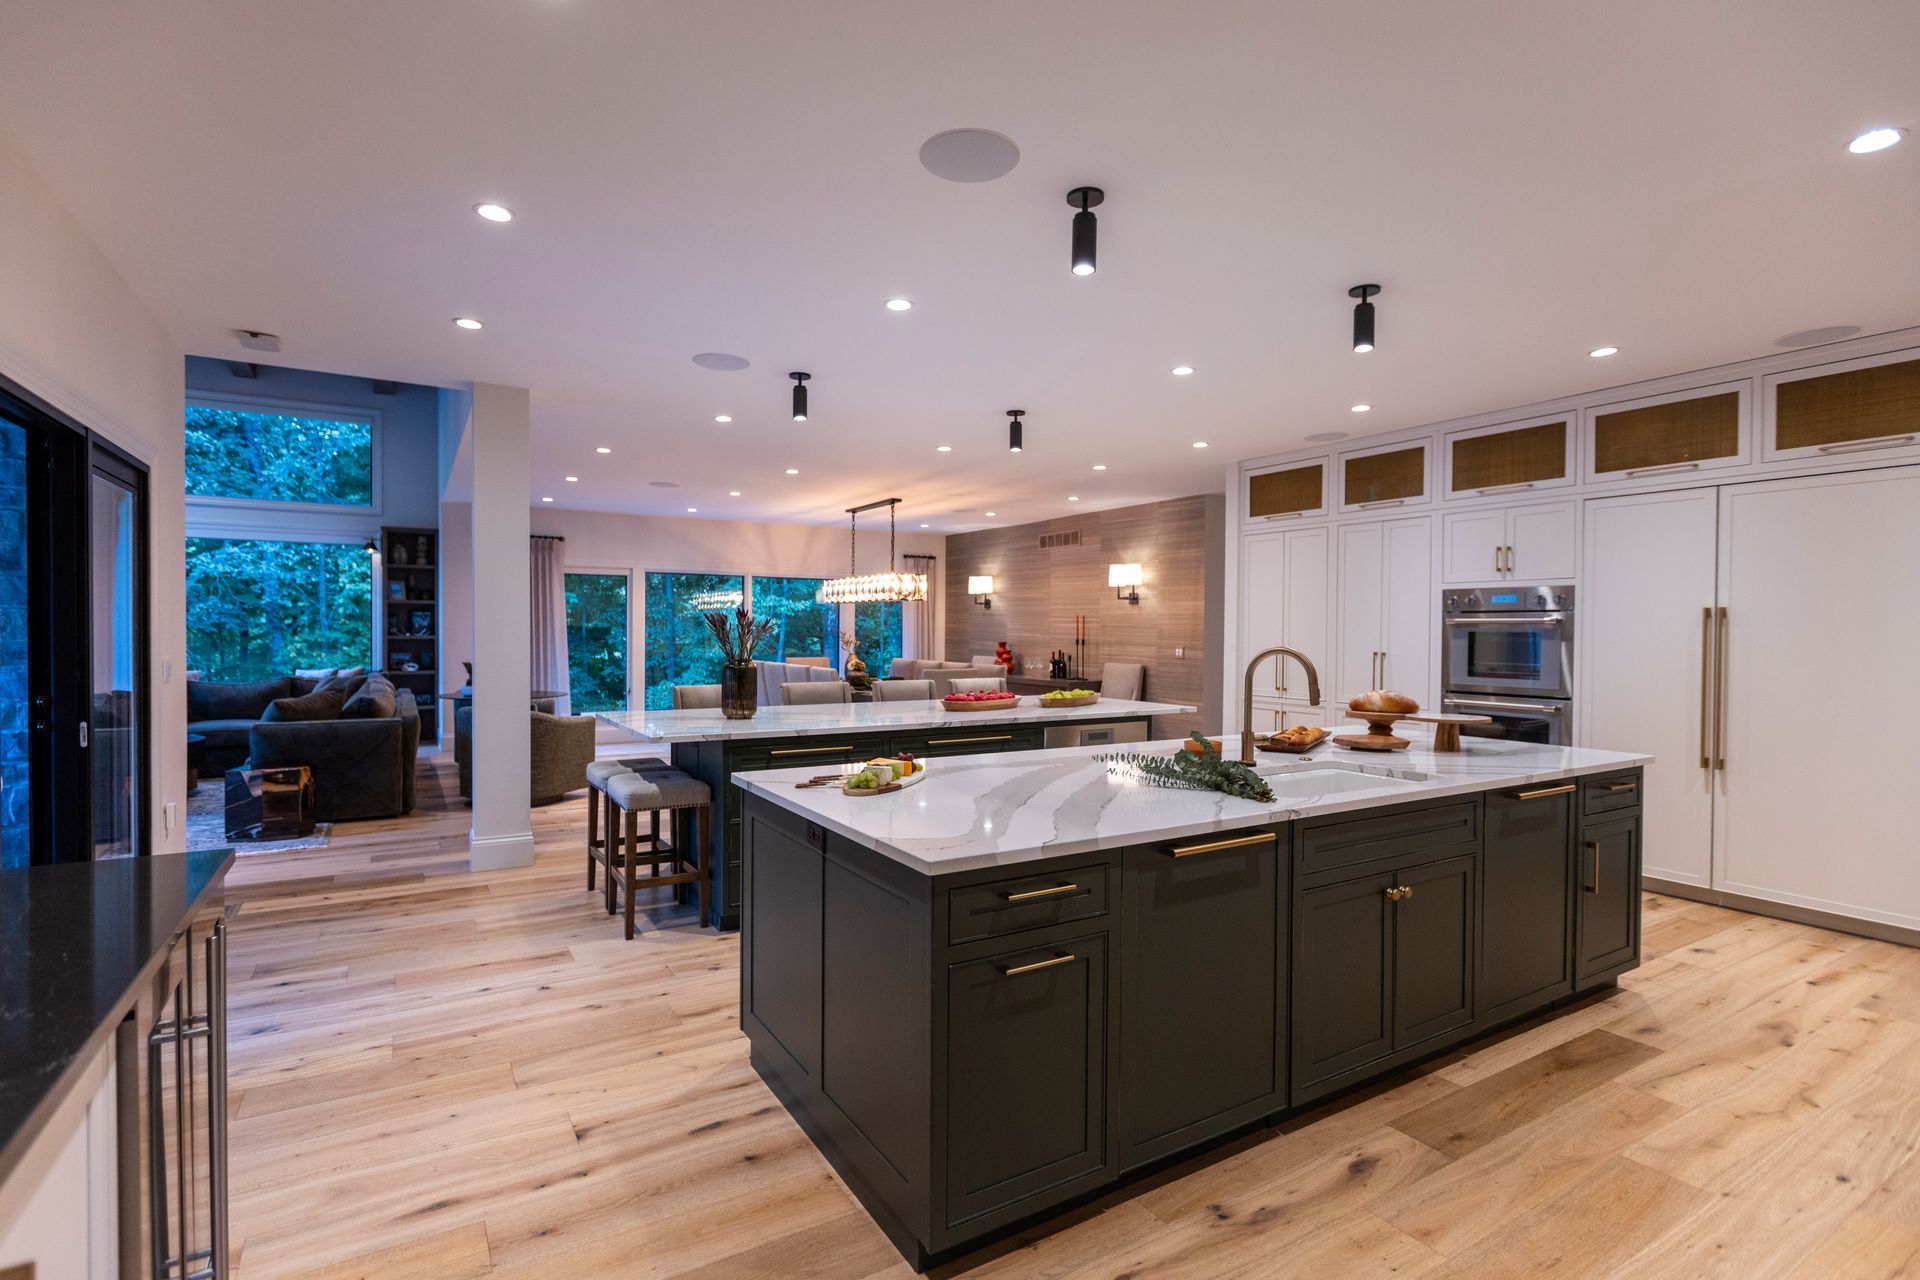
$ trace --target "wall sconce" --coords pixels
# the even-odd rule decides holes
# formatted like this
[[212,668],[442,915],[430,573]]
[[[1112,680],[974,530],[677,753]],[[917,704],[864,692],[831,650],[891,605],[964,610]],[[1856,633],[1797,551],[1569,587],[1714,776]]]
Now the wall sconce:
[[976,598],[974,602],[989,610],[992,606],[991,597],[994,587],[993,578],[989,575],[973,575],[968,578],[968,593]]
[[1137,588],[1143,581],[1142,565],[1136,563],[1110,563],[1108,586],[1116,588],[1116,599],[1137,606],[1140,602],[1140,596]]
[[379,552],[378,544],[375,540],[370,538],[365,545],[366,552],[371,556],[378,556]]

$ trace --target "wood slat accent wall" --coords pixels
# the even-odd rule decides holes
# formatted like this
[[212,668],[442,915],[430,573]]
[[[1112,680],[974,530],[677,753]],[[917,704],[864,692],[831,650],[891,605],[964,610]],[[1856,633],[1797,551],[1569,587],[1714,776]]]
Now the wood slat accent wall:
[[[1218,495],[1201,495],[998,529],[949,535],[943,568],[945,588],[945,654],[950,661],[993,652],[1000,639],[1009,643],[1022,674],[1046,675],[1046,657],[1052,649],[1072,649],[1074,615],[1084,613],[1088,619],[1085,673],[1096,678],[1104,661],[1145,663],[1147,699],[1201,705],[1202,714],[1157,719],[1154,732],[1164,737],[1220,724],[1218,679],[1207,675],[1220,662],[1220,601],[1208,610],[1207,583],[1218,591],[1224,555],[1224,499]],[[1141,604],[1128,605],[1106,584],[1110,562],[1142,564]],[[991,574],[995,584],[992,610],[982,609],[965,590],[969,575]],[[1081,532],[1080,544],[1041,548],[1041,537],[1073,530]],[[1174,648],[1184,648],[1185,657],[1174,659]]]
[[1774,448],[1781,450],[1804,448],[1920,431],[1920,360],[1868,367],[1816,377],[1780,382],[1776,392]]
[[1739,398],[1736,392],[1726,393],[1597,415],[1594,421],[1595,472],[1605,474],[1674,463],[1730,456],[1739,451]]

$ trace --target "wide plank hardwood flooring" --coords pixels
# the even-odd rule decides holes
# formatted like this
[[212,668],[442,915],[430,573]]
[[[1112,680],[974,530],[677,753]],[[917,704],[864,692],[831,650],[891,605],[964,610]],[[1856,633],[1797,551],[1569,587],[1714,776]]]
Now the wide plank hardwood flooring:
[[[641,913],[642,934],[629,944],[586,887],[581,799],[535,811],[536,865],[482,876],[466,871],[467,820],[447,762],[423,759],[420,811],[406,820],[339,825],[327,850],[243,857],[231,878],[231,1131],[233,1238],[240,1280],[462,1280],[502,1277],[903,1278],[913,1274],[750,1069],[737,1021],[738,945],[664,900]],[[1920,951],[1654,895],[1645,899],[1645,963],[1612,994],[1191,1161],[939,1270],[937,1276],[1063,1280],[1264,1277],[1920,1277]]]

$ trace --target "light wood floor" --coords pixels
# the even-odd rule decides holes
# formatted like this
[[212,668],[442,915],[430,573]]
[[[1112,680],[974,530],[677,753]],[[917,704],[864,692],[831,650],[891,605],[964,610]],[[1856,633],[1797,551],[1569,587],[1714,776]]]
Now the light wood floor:
[[[694,928],[689,912],[658,907],[631,944],[585,889],[581,802],[536,811],[537,865],[478,877],[464,872],[465,817],[445,766],[428,765],[422,814],[404,822],[340,826],[328,850],[243,858],[234,874],[231,1009],[233,1234],[242,1280],[278,1277],[461,1280],[466,1277],[904,1277],[912,1274],[752,1072],[736,1024],[737,939]],[[1706,1277],[1882,1278],[1920,1272],[1920,952],[1653,895],[1646,900],[1646,964],[1606,998],[1100,1201],[1057,1228],[991,1248],[938,1273],[986,1277]]]

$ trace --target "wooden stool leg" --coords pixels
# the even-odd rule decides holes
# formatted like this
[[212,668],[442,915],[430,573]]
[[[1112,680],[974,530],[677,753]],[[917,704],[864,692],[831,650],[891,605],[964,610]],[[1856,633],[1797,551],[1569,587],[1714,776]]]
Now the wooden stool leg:
[[[637,871],[637,850],[630,844],[627,857],[623,861],[625,902],[624,907],[624,916],[625,938],[632,941],[635,933],[635,902]],[[657,830],[657,813],[653,819]]]
[[590,787],[588,792],[587,801],[589,807],[587,830],[587,887],[590,892],[595,888],[596,864],[596,857],[599,847],[598,833],[600,812],[600,804],[603,793]]
[[689,870],[701,872],[690,884],[692,901],[695,908],[695,928],[704,926],[704,903],[703,884],[705,877],[704,845],[701,840],[711,838],[706,829],[711,826],[711,811],[703,807],[694,811],[690,821],[693,837],[688,846]]

